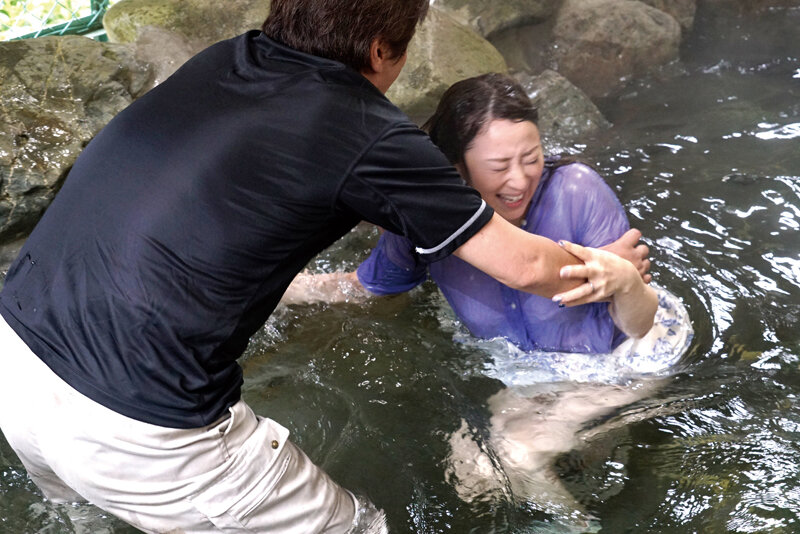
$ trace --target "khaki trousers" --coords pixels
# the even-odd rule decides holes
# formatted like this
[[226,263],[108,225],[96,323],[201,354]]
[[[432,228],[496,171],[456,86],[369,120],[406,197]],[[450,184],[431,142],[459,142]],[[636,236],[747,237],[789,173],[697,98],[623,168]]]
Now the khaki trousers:
[[289,432],[275,421],[255,415],[243,400],[229,408],[229,414],[210,426],[194,429],[172,429],[141,422],[116,413],[82,395],[54,374],[0,317],[0,428],[38,487],[53,502],[88,501],[145,532],[171,533],[264,532],[285,534],[344,533],[352,529],[358,503],[352,494],[335,483],[288,439]]

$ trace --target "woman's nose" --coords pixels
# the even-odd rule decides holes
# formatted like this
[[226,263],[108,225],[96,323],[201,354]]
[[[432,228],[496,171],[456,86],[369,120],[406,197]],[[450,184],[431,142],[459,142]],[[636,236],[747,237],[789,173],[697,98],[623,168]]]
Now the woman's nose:
[[526,188],[529,180],[528,176],[526,174],[524,165],[517,163],[511,165],[508,174],[508,184],[515,188],[522,189]]

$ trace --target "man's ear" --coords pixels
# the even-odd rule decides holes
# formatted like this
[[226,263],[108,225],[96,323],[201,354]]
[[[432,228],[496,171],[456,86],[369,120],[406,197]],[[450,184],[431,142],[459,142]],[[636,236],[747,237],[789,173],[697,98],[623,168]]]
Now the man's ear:
[[390,53],[383,40],[380,37],[373,39],[370,45],[370,67],[373,73],[381,73],[385,69],[386,61]]

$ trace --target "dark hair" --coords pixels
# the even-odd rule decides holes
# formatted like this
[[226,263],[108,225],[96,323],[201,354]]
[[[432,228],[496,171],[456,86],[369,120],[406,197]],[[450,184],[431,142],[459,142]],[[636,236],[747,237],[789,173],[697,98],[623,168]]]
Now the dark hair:
[[519,122],[530,121],[536,125],[538,118],[537,109],[525,92],[519,82],[507,75],[496,73],[489,73],[456,82],[444,93],[434,113],[422,127],[441,150],[452,164],[463,164],[464,154],[469,148],[476,135],[494,119],[506,119]]
[[269,37],[299,51],[338,61],[358,71],[370,67],[370,47],[375,38],[382,38],[390,49],[393,57],[399,58],[404,54],[417,26],[425,18],[430,0],[272,0],[269,14],[261,29]]

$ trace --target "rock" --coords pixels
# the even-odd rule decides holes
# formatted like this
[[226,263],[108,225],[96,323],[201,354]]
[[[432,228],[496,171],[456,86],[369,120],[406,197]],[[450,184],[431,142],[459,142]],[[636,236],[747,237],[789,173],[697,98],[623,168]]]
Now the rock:
[[539,72],[548,69],[558,71],[592,98],[607,95],[621,88],[629,79],[646,74],[650,70],[678,59],[681,31],[680,25],[671,15],[636,0],[566,0],[556,16],[544,22],[500,32],[492,38],[492,42],[503,55],[512,70]]
[[697,0],[639,0],[644,3],[662,11],[670,15],[677,20],[681,27],[684,37],[692,28],[694,23],[694,19],[697,7]]
[[[110,8],[104,19],[104,25],[112,42],[135,42],[137,59],[150,64],[155,74],[154,82],[158,83],[168,76],[190,57],[212,43],[261,26],[268,13],[266,3],[259,0],[231,0],[223,7],[215,0],[122,0]],[[396,104],[410,114],[431,112],[443,91],[451,84],[462,78],[491,71],[506,71],[507,67],[500,53],[487,41],[470,29],[460,24],[433,6],[409,47],[409,59],[401,75],[388,95]],[[207,24],[212,19],[216,24]]]
[[103,24],[111,42],[136,42],[143,28],[154,27],[181,35],[189,42],[194,43],[203,48],[221,40],[232,37],[254,28],[260,28],[269,12],[269,3],[264,0],[226,0],[224,4],[216,0],[121,0],[109,8],[104,17]]
[[583,92],[555,71],[547,70],[536,76],[524,72],[513,75],[523,86],[527,94],[536,104],[539,109],[539,118],[538,125],[545,144],[548,148],[545,153],[553,153],[550,146],[573,142],[582,137],[612,126],[594,104]]
[[681,36],[680,26],[672,16],[636,0],[566,0],[555,21],[553,31],[552,59],[558,71],[591,97],[605,96],[633,77],[644,75],[650,70],[678,59]]
[[418,29],[409,47],[407,62],[398,79],[386,95],[409,115],[420,117],[432,113],[444,91],[455,82],[465,78],[489,72],[507,72],[507,66],[501,54],[486,40],[469,28],[457,22],[447,14],[432,7],[423,23]]
[[80,151],[108,121],[144,91],[151,76],[149,69],[135,60],[132,50],[127,46],[98,42],[78,35],[0,42],[0,176],[0,243],[6,243],[29,233],[56,193]]
[[204,43],[192,40],[176,32],[154,26],[146,26],[139,29],[137,41],[132,45],[135,52],[135,58],[139,61],[150,66],[153,75],[148,90],[162,82],[177,70],[180,66],[205,47]]
[[135,43],[136,59],[150,65],[154,75],[151,85],[156,85],[164,80],[193,55],[214,43],[240,34],[252,29],[260,28],[269,13],[269,3],[261,0],[228,0],[224,6],[215,0],[121,0],[109,8],[104,17],[103,24],[110,41],[121,43]]
[[483,36],[489,38],[495,33],[510,28],[540,22],[547,19],[553,15],[563,0],[511,0],[497,1],[475,0],[437,0],[435,6],[449,13],[454,19],[463,24],[470,26]]

